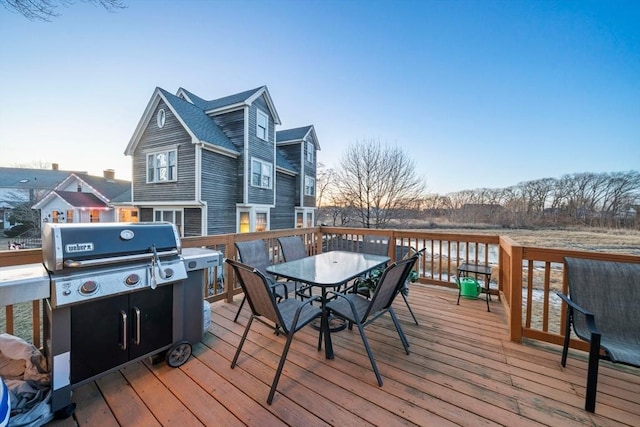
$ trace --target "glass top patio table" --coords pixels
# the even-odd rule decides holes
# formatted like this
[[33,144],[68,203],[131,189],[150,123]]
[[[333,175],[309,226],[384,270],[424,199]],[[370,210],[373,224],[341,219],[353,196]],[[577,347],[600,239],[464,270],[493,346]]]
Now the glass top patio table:
[[[334,357],[329,325],[329,318],[326,308],[326,295],[327,289],[340,286],[357,277],[389,262],[390,257],[384,256],[342,251],[331,251],[292,261],[272,265],[266,268],[267,272],[275,275],[321,288],[322,298],[322,308],[321,329],[325,344],[325,357],[330,360]],[[318,350],[320,350],[321,340],[319,340]]]
[[369,271],[385,264],[391,259],[387,256],[383,256],[343,251],[332,251],[296,260],[272,265],[267,268],[267,272],[292,280],[306,283],[314,286],[325,287],[335,287],[343,284]]

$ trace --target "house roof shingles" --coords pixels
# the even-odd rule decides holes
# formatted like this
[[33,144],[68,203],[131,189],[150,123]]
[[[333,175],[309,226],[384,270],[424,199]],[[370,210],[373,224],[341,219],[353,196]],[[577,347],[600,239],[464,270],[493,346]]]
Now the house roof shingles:
[[92,193],[81,192],[65,191],[54,191],[58,196],[70,205],[77,208],[106,208],[107,206],[105,203]]
[[167,101],[174,110],[199,140],[224,149],[234,153],[239,154],[237,149],[229,139],[210,117],[205,114],[203,109],[179,97],[172,94],[161,88],[159,89]]
[[297,128],[283,130],[276,132],[276,139],[277,143],[291,141],[298,141],[303,139],[307,134],[312,127],[311,125]]
[[129,181],[104,178],[104,177],[93,176],[86,174],[76,174],[77,177],[92,187],[109,200],[112,200],[123,195],[125,193],[130,192],[131,186],[131,182]]
[[204,111],[214,110],[245,102],[255,94],[255,93],[264,88],[263,86],[257,88],[245,91],[213,100],[208,101],[201,98],[182,88],[181,90],[187,94],[193,103]]
[[[0,188],[31,189],[37,189],[50,190],[54,188],[71,174],[75,171],[70,171],[46,169],[16,168],[8,168],[2,167],[0,170]],[[85,172],[74,172],[77,173],[87,173]]]

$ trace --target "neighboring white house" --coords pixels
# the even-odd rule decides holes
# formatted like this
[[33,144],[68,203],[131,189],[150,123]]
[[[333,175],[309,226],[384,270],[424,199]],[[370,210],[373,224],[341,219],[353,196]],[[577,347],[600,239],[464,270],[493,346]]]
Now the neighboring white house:
[[41,210],[41,220],[44,224],[48,222],[59,223],[117,222],[137,222],[137,209],[130,207],[131,193],[131,185],[129,181],[115,179],[113,170],[105,170],[103,178],[81,173],[72,173],[60,183],[41,200],[31,208]]

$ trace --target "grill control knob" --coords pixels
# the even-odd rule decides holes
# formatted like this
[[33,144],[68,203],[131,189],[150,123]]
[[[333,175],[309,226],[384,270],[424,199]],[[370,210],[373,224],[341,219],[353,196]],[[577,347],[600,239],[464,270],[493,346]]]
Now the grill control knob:
[[126,279],[125,280],[125,285],[129,286],[133,286],[139,283],[140,279],[140,276],[137,274],[133,273],[129,275],[128,275]]
[[172,277],[174,274],[174,273],[173,269],[169,268],[166,268],[164,272],[167,279]]
[[94,293],[97,289],[97,285],[95,281],[89,280],[82,284],[80,288],[80,293],[88,295]]

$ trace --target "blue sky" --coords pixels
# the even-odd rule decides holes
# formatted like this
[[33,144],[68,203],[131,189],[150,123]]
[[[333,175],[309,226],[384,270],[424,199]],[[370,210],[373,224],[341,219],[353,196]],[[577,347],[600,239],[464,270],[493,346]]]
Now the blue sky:
[[49,22],[33,22],[0,7],[0,167],[42,162],[59,163],[61,169],[81,169],[100,176],[104,169],[116,169],[116,177],[130,179],[130,158],[122,154],[156,86],[174,93],[180,86],[208,100],[267,85],[282,121],[282,129],[314,124],[322,148],[318,160],[335,168],[348,144],[371,140],[402,147],[415,161],[417,172],[426,179],[427,191],[440,194],[474,188],[501,188],[530,180],[580,172],[604,172],[640,170],[640,1],[458,1],[347,1],[187,1],[125,0],[129,7],[114,14],[84,2],[59,10],[61,16]]

